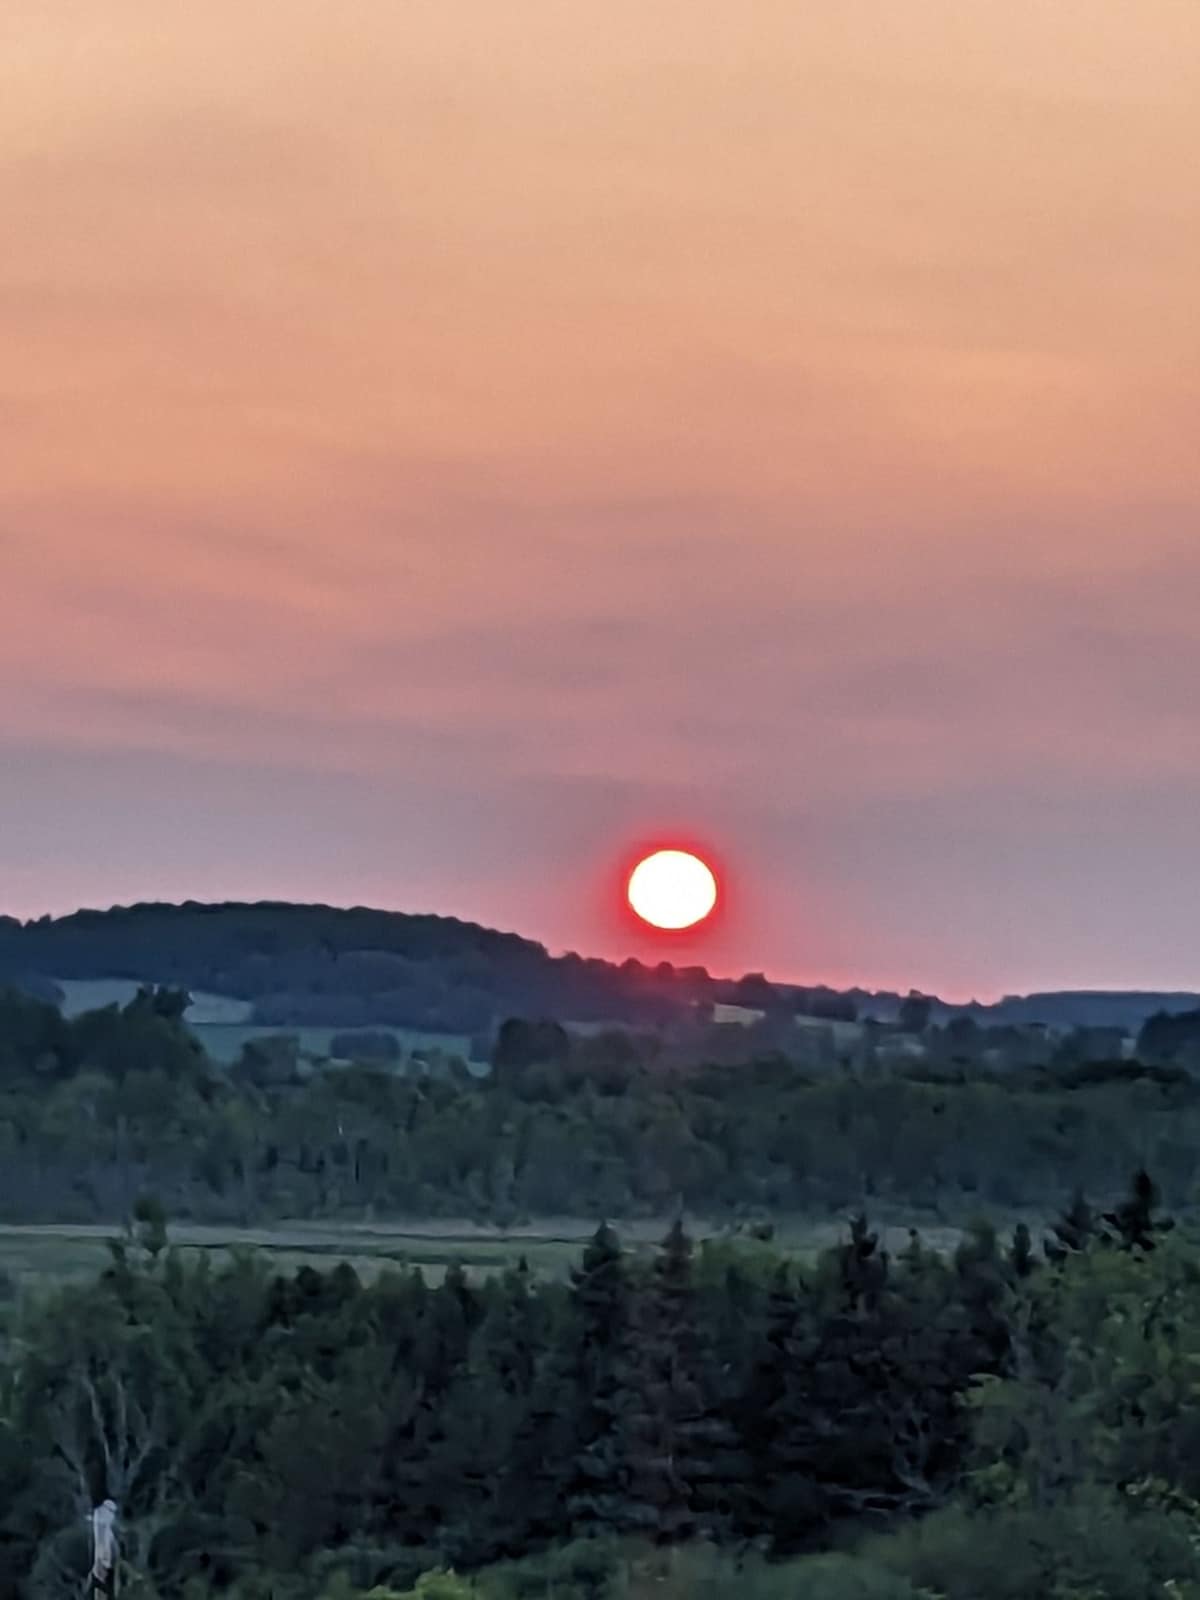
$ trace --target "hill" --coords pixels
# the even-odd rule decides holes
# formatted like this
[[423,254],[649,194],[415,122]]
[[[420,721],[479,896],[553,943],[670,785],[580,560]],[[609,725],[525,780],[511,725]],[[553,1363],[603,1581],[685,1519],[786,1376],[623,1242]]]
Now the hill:
[[168,985],[244,1001],[254,1023],[346,1028],[379,1022],[432,1032],[471,1033],[509,1015],[536,1015],[587,1022],[619,1021],[650,1025],[676,1020],[699,1002],[718,998],[718,987],[703,969],[649,968],[633,960],[619,965],[571,954],[555,958],[537,942],[451,918],[319,905],[189,903],[183,905],[145,904],[33,921],[0,920],[0,979],[46,995],[57,980],[130,980]]
[[[694,1014],[697,1006],[725,1004],[839,1020],[895,1020],[903,999],[899,994],[772,983],[761,973],[723,980],[698,967],[649,966],[632,959],[619,965],[578,955],[553,956],[538,942],[449,917],[279,902],[143,904],[25,922],[0,917],[0,979],[52,999],[56,984],[122,980],[179,986],[205,996],[209,1012],[223,1000],[241,1002],[237,1020],[256,1025],[340,1029],[382,1024],[429,1033],[464,1035],[485,1032],[506,1016],[539,1016],[580,1023],[668,1024]],[[982,1025],[1115,1026],[1134,1033],[1152,1013],[1186,1011],[1200,1005],[1200,995],[1181,993],[1064,991],[1006,998],[992,1005],[952,1005],[932,997],[931,1021],[969,1015]]]
[[1036,993],[1026,996],[1009,996],[993,1005],[977,1008],[977,1019],[986,1024],[1022,1025],[1032,1023],[1066,1027],[1119,1028],[1135,1034],[1150,1016],[1160,1013],[1174,1014],[1193,1010],[1200,1006],[1200,993],[1174,991],[1098,991],[1079,990]]

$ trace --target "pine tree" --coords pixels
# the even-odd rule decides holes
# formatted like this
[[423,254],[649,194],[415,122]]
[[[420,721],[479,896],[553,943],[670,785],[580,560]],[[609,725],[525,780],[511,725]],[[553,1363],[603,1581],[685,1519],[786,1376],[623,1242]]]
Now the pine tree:
[[1023,1280],[1031,1276],[1037,1267],[1037,1260],[1034,1254],[1032,1240],[1029,1227],[1022,1221],[1016,1226],[1008,1256],[1008,1263],[1014,1277],[1018,1280]]
[[513,1530],[506,1517],[510,1508],[504,1493],[505,1471],[520,1424],[520,1403],[496,1383],[494,1376],[483,1364],[454,1383],[438,1409],[422,1490],[423,1498],[432,1513],[429,1527],[424,1532],[425,1543],[435,1543],[445,1561],[474,1567],[514,1551]]
[[807,1382],[814,1346],[811,1299],[797,1292],[788,1263],[781,1260],[775,1268],[760,1317],[758,1339],[737,1410],[738,1434],[747,1469],[734,1505],[736,1531],[745,1539],[770,1535],[778,1546],[787,1546],[788,1538],[783,1529],[813,1522],[816,1511],[812,1489],[809,1427],[812,1414]]
[[531,1285],[528,1265],[523,1260],[498,1286],[499,1295],[479,1336],[499,1385],[510,1388],[515,1417],[498,1487],[496,1513],[508,1553],[517,1556],[529,1548],[564,1536],[564,1506],[582,1439],[581,1402],[577,1322],[566,1291],[550,1284]]
[[767,1450],[763,1464],[762,1529],[779,1552],[802,1548],[828,1521],[827,1502],[820,1479],[831,1437],[827,1418],[820,1412],[821,1358],[820,1324],[813,1296],[797,1295],[788,1327],[777,1330],[772,1341],[778,1351],[778,1394],[766,1415]]
[[439,1477],[439,1457],[445,1450],[445,1422],[455,1409],[449,1402],[457,1386],[470,1381],[471,1329],[481,1315],[480,1301],[459,1267],[451,1266],[442,1284],[430,1291],[416,1272],[400,1287],[403,1297],[388,1312],[406,1312],[395,1333],[399,1335],[397,1357],[404,1357],[413,1379],[391,1417],[382,1470],[382,1493],[390,1529],[407,1539],[432,1541],[445,1515],[446,1499]]
[[1130,1193],[1124,1202],[1113,1212],[1105,1214],[1104,1221],[1112,1231],[1112,1241],[1125,1250],[1139,1249],[1148,1253],[1156,1248],[1156,1234],[1164,1234],[1172,1230],[1176,1224],[1172,1218],[1154,1216],[1160,1197],[1158,1187],[1144,1169],[1138,1169],[1132,1180]]
[[891,1376],[891,1394],[886,1405],[892,1431],[893,1479],[901,1501],[913,1509],[924,1509],[955,1471],[967,1434],[960,1396],[978,1374],[978,1347],[958,1293],[961,1281],[957,1268],[936,1252],[925,1250],[916,1239],[899,1257],[899,1270],[892,1274],[880,1328],[880,1349]]
[[526,1395],[531,1387],[537,1364],[537,1356],[545,1341],[544,1315],[537,1297],[531,1293],[529,1268],[523,1259],[519,1264],[485,1286],[484,1312],[479,1331],[481,1359],[501,1389],[508,1394]]
[[968,1344],[964,1353],[970,1373],[1001,1372],[1006,1365],[1009,1348],[1009,1332],[1005,1308],[1008,1285],[1007,1265],[1000,1252],[994,1226],[988,1220],[977,1220],[970,1224],[956,1250],[954,1259],[959,1302],[966,1313]]
[[564,1536],[564,1505],[572,1517],[571,1495],[580,1495],[579,1458],[582,1445],[579,1393],[573,1348],[559,1342],[542,1354],[515,1427],[503,1470],[498,1505],[510,1554],[519,1555],[532,1546],[560,1539]]
[[722,1411],[722,1397],[710,1333],[702,1321],[694,1279],[692,1242],[678,1220],[663,1241],[647,1281],[638,1287],[632,1302],[632,1337],[626,1370],[624,1415],[629,1469],[628,1526],[666,1544],[705,1534],[715,1537],[727,1528],[731,1514],[732,1481],[741,1468],[734,1459],[737,1439]]
[[851,1219],[851,1236],[846,1244],[837,1248],[836,1257],[839,1266],[842,1286],[850,1309],[857,1310],[860,1306],[868,1311],[876,1307],[887,1280],[888,1260],[886,1252],[878,1249],[878,1235],[870,1231],[866,1216],[860,1213]]
[[[895,1481],[895,1356],[889,1347],[894,1330],[888,1289],[890,1262],[863,1214],[852,1219],[850,1240],[830,1253],[824,1262],[805,1386],[810,1415],[802,1452],[812,1484],[803,1504],[814,1524],[874,1507],[884,1509],[901,1497]],[[799,1527],[776,1530],[794,1548],[804,1530]]]
[[575,1431],[573,1455],[567,1470],[566,1509],[571,1526],[580,1534],[608,1533],[623,1527],[628,1471],[624,1409],[630,1329],[630,1298],[627,1272],[619,1240],[606,1223],[600,1227],[586,1246],[580,1268],[572,1271],[570,1296],[572,1319],[571,1407]]
[[686,1511],[686,1498],[675,1472],[671,1449],[665,1334],[649,1283],[639,1282],[630,1285],[628,1335],[618,1368],[618,1387],[614,1398],[616,1454],[620,1465],[621,1494],[612,1525],[613,1529],[666,1543]]
[[[686,1488],[690,1513],[687,1523],[689,1534],[717,1538],[729,1533],[736,1486],[744,1469],[737,1434],[727,1410],[729,1391],[723,1367],[697,1286],[692,1242],[678,1221],[664,1242],[655,1266],[655,1287],[660,1320],[667,1334],[667,1393],[673,1455],[679,1479]],[[749,1306],[744,1298],[733,1308],[745,1316]]]
[[961,1431],[955,1421],[959,1375],[953,1356],[956,1332],[938,1322],[950,1282],[946,1267],[910,1240],[902,1273],[896,1278],[864,1216],[853,1218],[850,1239],[823,1257],[810,1295],[799,1299],[790,1329],[780,1338],[782,1385],[768,1413],[766,1524],[776,1551],[796,1551],[826,1536],[830,1525],[842,1519],[923,1509],[934,1502],[951,1465]]

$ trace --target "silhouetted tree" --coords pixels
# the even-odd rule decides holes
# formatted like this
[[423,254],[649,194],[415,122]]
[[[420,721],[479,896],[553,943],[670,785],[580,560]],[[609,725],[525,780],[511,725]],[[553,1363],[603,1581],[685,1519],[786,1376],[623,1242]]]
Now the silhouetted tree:
[[897,1025],[901,1031],[918,1034],[922,1033],[928,1028],[932,1013],[932,999],[914,990],[901,1002],[897,1018]]
[[1160,1197],[1158,1188],[1145,1169],[1139,1169],[1133,1177],[1129,1195],[1114,1211],[1105,1214],[1104,1220],[1113,1231],[1115,1241],[1121,1248],[1151,1251],[1156,1247],[1156,1236],[1170,1232],[1175,1226],[1173,1218],[1155,1216]]

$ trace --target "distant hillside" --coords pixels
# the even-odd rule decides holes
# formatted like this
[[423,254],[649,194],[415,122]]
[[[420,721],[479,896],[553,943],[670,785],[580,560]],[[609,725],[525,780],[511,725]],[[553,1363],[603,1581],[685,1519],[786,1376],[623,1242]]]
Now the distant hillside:
[[[209,1012],[225,996],[241,1002],[238,1019],[265,1027],[354,1028],[378,1023],[431,1033],[468,1035],[489,1029],[506,1016],[541,1016],[582,1023],[665,1024],[693,1013],[696,1005],[724,1004],[845,1021],[857,1017],[894,1021],[903,1002],[900,994],[771,983],[760,973],[734,980],[713,978],[704,968],[551,956],[540,943],[448,917],[285,903],[188,904],[145,904],[24,923],[0,916],[0,979],[52,999],[57,981],[83,982],[120,979],[180,986],[205,997]],[[936,1024],[966,1014],[984,1025],[1042,1023],[1054,1026],[1118,1027],[1133,1032],[1153,1013],[1186,1011],[1200,1005],[1200,996],[1188,993],[1064,991],[1007,998],[993,1005],[952,1006],[934,998],[930,1016]]]
[[632,960],[620,966],[570,955],[555,958],[536,942],[447,917],[281,903],[187,905],[147,904],[29,922],[0,919],[0,979],[42,992],[55,980],[125,979],[169,985],[245,1001],[256,1023],[348,1027],[377,1022],[434,1032],[471,1033],[511,1014],[594,1022],[664,1023],[688,1013],[696,1002],[717,998],[715,983],[703,969],[648,968]]
[[1117,1027],[1136,1033],[1147,1018],[1159,1012],[1174,1013],[1189,1011],[1200,1006],[1200,993],[1171,991],[1057,991],[1007,997],[991,1006],[978,1008],[976,1014],[982,1023],[1024,1024],[1035,1022],[1062,1026]]
[[[1135,1035],[1148,1017],[1161,1013],[1175,1014],[1200,1008],[1200,992],[1067,990],[1007,996],[997,1002],[955,1004],[930,996],[930,1021],[939,1026],[955,1018],[970,1017],[982,1027],[1042,1025],[1053,1028],[1117,1028]],[[855,989],[844,992],[841,998],[861,1018],[893,1023],[904,998],[895,992]]]

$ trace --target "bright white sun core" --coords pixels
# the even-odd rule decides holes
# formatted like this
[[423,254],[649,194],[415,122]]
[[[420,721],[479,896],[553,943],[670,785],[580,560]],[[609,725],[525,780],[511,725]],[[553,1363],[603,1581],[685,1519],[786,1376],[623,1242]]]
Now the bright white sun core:
[[716,904],[718,888],[714,873],[708,865],[692,853],[676,849],[662,849],[642,860],[632,872],[628,885],[628,901],[635,913],[646,922],[660,929],[677,930],[693,926],[709,915]]

